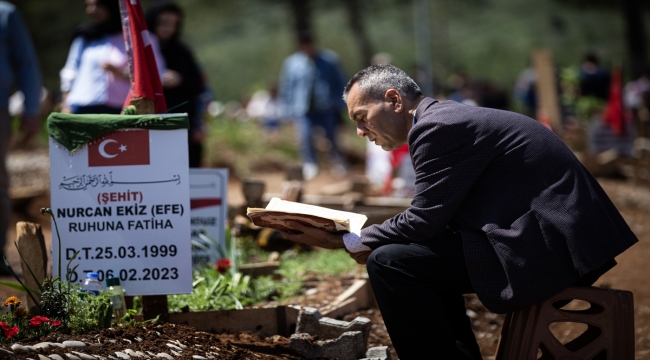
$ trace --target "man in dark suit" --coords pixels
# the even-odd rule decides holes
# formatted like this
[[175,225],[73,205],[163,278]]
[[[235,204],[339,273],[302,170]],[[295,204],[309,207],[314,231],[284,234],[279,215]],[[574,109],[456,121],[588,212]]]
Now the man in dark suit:
[[392,150],[407,142],[416,173],[416,192],[409,209],[381,224],[367,227],[359,234],[335,235],[295,223],[290,226],[303,233],[285,235],[293,240],[329,248],[346,248],[357,262],[367,264],[371,284],[394,346],[401,359],[480,359],[481,355],[465,311],[463,294],[475,292],[487,308],[494,312],[505,313],[528,307],[571,285],[589,285],[616,264],[613,258],[636,242],[636,238],[597,182],[556,135],[534,120],[516,113],[464,105],[451,101],[440,102],[422,96],[419,88],[402,70],[390,65],[376,65],[360,71],[346,85],[344,95],[351,119],[356,123],[358,135],[367,137],[385,150]]

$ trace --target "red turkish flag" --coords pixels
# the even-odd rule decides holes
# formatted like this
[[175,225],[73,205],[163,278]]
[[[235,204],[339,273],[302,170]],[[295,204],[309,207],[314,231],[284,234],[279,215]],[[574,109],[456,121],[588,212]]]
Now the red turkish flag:
[[112,133],[96,142],[92,143],[88,146],[88,167],[105,166],[144,165],[150,165],[150,159],[149,136],[149,130],[123,130]]
[[622,76],[620,67],[616,66],[612,72],[612,77],[610,87],[609,99],[604,111],[604,122],[609,125],[613,132],[617,135],[621,136],[625,135],[625,124],[623,111],[622,90]]
[[157,65],[152,46],[150,36],[144,14],[138,0],[121,0],[122,21],[124,32],[125,43],[128,55],[132,73],[132,89],[127,98],[124,107],[128,106],[132,97],[143,97],[155,101],[155,113],[164,113],[167,109]]

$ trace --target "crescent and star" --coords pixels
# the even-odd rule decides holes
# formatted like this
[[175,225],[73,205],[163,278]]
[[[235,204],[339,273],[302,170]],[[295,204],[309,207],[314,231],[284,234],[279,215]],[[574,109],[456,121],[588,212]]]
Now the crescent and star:
[[[101,156],[105,158],[113,158],[119,154],[115,153],[117,154],[110,154],[105,151],[105,146],[110,143],[117,143],[117,141],[112,139],[107,139],[103,141],[102,141],[98,147],[98,150]],[[126,145],[122,144],[119,148],[120,152],[128,151]]]

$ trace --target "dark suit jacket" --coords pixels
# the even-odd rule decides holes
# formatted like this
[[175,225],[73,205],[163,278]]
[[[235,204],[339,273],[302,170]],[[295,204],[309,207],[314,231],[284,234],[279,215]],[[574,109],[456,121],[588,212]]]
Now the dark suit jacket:
[[426,97],[418,106],[414,125],[407,138],[416,175],[416,192],[409,209],[379,225],[370,226],[362,231],[362,242],[372,248],[395,242],[436,242],[436,236],[448,226],[460,230],[468,272],[476,292],[487,308],[494,312],[505,313],[533,305],[581,279],[585,275],[610,261],[638,240],[597,182],[567,147],[556,135],[533,119],[512,112],[468,106],[451,101],[440,102]]

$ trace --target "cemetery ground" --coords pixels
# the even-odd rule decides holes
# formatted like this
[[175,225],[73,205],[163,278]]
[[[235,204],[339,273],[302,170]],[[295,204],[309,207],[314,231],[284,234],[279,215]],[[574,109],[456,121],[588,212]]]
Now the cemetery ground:
[[[104,346],[89,346],[85,349],[53,348],[42,354],[59,354],[65,358],[64,354],[74,351],[103,356],[127,349],[157,354],[162,352],[169,353],[174,348],[170,344],[183,348],[181,358],[190,358],[194,355],[205,356],[209,352],[217,352],[219,359],[297,359],[301,357],[288,348],[289,339],[281,336],[261,336],[253,332],[230,334],[216,334],[197,330],[188,326],[160,323],[147,323],[124,327],[116,327],[86,334],[74,335],[54,334],[38,339],[29,339],[19,342],[24,345],[31,345],[46,341],[57,342],[76,340],[88,343],[102,343]],[[650,287],[648,283],[650,271],[650,188],[626,180],[598,179],[605,190],[639,239],[638,243],[617,258],[618,265],[598,280],[595,286],[607,287],[632,291],[634,295],[635,335],[636,359],[650,359]],[[355,275],[354,264],[349,272],[334,276],[325,276],[315,273],[307,275],[297,296],[286,299],[281,303],[315,307],[323,309],[350,284]],[[494,314],[486,310],[475,296],[469,294],[466,298],[468,315],[471,319],[475,333],[485,359],[491,359],[496,347],[504,315]],[[40,208],[49,206],[49,197],[46,192],[33,198],[25,199],[19,197],[14,202],[12,221],[27,221],[39,223],[43,227],[47,248],[51,251],[51,233],[49,218],[39,214]],[[372,322],[369,346],[392,345],[383,324],[379,310],[371,307],[344,316],[343,320],[349,321],[358,316],[368,317]],[[263,180],[267,183],[266,192],[279,194],[285,174],[281,170],[269,171],[262,173],[252,173],[251,177]],[[316,194],[325,186],[342,180],[323,172],[306,184],[305,193]],[[561,341],[566,342],[580,334],[584,329],[576,324],[551,329]],[[244,204],[240,179],[232,179],[229,185],[228,202],[233,205]],[[5,250],[13,268],[20,270],[20,260],[12,240],[16,235],[12,228]],[[13,294],[26,302],[25,294],[0,286],[0,302]],[[34,174],[23,182],[28,185],[37,178],[49,183],[48,173]],[[0,358],[22,359],[37,358],[37,355],[17,354]],[[279,305],[271,301],[254,305],[261,307]],[[31,156],[29,162],[36,165],[39,161],[40,156]],[[352,174],[362,174],[362,167],[353,167]],[[4,277],[0,280],[12,281],[12,277]],[[2,345],[6,350],[11,345]]]

